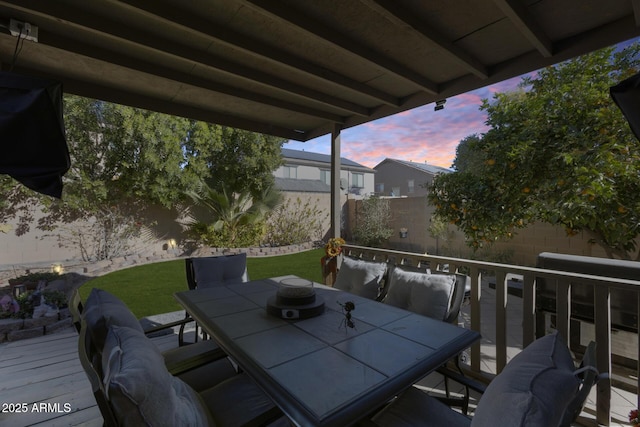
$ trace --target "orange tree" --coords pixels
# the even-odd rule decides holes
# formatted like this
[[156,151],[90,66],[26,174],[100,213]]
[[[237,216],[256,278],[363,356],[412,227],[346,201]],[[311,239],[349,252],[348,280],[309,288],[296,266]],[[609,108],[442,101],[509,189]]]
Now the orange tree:
[[624,49],[607,48],[539,71],[534,75],[523,78],[520,89],[513,92],[496,94],[492,101],[484,100],[481,109],[486,111],[490,130],[482,135],[473,135],[464,139],[458,149],[453,174],[439,175],[433,182],[429,198],[436,207],[436,214],[456,225],[464,232],[470,246],[477,248],[499,239],[510,238],[517,230],[536,220],[563,226],[569,236],[583,231],[611,257],[630,259],[636,251],[640,220],[640,142],[633,136],[626,121],[609,96],[609,88],[640,70],[638,58],[639,45],[633,44]]

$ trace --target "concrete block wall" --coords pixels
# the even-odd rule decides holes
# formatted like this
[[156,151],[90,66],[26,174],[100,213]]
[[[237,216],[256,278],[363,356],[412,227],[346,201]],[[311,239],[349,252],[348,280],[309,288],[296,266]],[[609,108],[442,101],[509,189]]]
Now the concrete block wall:
[[[464,258],[471,258],[472,250],[466,245],[464,235],[454,225],[449,225],[449,236],[446,241],[432,237],[428,231],[429,223],[434,211],[433,207],[428,205],[425,197],[389,198],[393,215],[390,226],[395,231],[385,246],[386,248],[420,253],[438,254]],[[494,243],[490,251],[495,254],[502,253],[511,254],[508,263],[525,266],[535,266],[538,254],[542,252],[551,252],[607,258],[607,254],[601,247],[590,242],[590,236],[583,232],[573,236],[568,236],[563,228],[544,223],[536,223],[517,231],[512,239]],[[349,225],[346,232],[347,239],[351,238],[349,231],[355,220],[359,201],[349,200],[347,204],[347,216]],[[400,238],[400,228],[408,228],[407,238]]]

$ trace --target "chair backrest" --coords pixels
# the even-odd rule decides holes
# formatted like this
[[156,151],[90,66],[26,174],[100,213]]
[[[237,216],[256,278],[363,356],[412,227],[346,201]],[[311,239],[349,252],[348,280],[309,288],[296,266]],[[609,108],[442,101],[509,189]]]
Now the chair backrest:
[[385,289],[386,294],[382,302],[450,323],[455,323],[457,319],[465,296],[466,276],[460,274],[432,273],[420,270],[412,267],[396,266],[391,269]]
[[465,297],[467,293],[466,287],[468,276],[461,274],[455,273],[456,281],[454,285],[454,288],[450,307],[444,319],[445,322],[454,324],[456,323]]
[[[472,423],[474,427],[502,425],[532,425],[549,426],[554,425],[569,426],[581,410],[589,390],[598,374],[591,368],[576,370],[574,359],[563,337],[557,331],[534,341],[517,354],[491,382],[482,396],[477,405]],[[595,344],[590,344],[589,354],[583,362],[593,367]]]
[[382,289],[388,266],[386,262],[374,261],[344,256],[333,287],[365,298],[378,300],[381,294]]
[[91,334],[85,321],[81,319],[78,344],[78,353],[81,364],[90,382],[93,394],[99,409],[103,417],[105,427],[114,427],[118,425],[116,418],[110,404],[102,381],[100,356],[93,344]]
[[189,258],[185,259],[186,276],[188,285],[191,290],[201,287],[209,287],[246,282],[249,280],[247,269],[247,262],[246,253],[220,256]]

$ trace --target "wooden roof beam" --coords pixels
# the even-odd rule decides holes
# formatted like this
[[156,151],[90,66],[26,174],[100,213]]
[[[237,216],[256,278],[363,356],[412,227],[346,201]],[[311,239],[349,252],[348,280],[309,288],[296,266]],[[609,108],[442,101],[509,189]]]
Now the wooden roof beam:
[[[290,82],[285,79],[265,73],[260,71],[193,48],[188,45],[161,38],[154,34],[138,30],[108,19],[90,14],[85,11],[62,7],[56,2],[43,2],[36,0],[21,0],[17,7],[27,9],[32,13],[51,17],[94,33],[116,38],[125,43],[133,43],[143,47],[200,64],[205,67],[211,68],[286,92],[310,99],[319,103],[344,110],[352,114],[367,117],[370,113],[369,108]],[[40,43],[45,43],[41,36]]]
[[308,61],[294,56],[282,50],[266,44],[258,40],[237,33],[228,29],[214,25],[210,22],[187,13],[179,9],[175,4],[169,5],[159,2],[150,2],[146,0],[119,0],[122,2],[151,14],[169,19],[173,22],[200,33],[221,43],[239,50],[247,54],[274,62],[306,74],[311,77],[335,84],[351,91],[357,92],[392,106],[400,106],[400,100],[392,95],[347,77],[344,75],[314,64]]
[[538,24],[532,18],[521,1],[517,0],[494,0],[495,3],[515,26],[544,57],[553,57],[553,43],[542,30]]
[[416,15],[396,1],[392,0],[361,0],[389,20],[395,23],[399,26],[408,27],[416,35],[434,44],[441,50],[452,56],[457,62],[479,78],[484,79],[488,78],[488,70],[480,61],[449,41],[440,33],[434,30],[426,23],[417,18]]
[[319,39],[330,43],[339,48],[349,52],[387,71],[416,85],[422,90],[432,94],[438,94],[437,84],[419,73],[372,49],[359,43],[346,35],[324,25],[315,20],[309,18],[293,9],[289,5],[285,5],[269,0],[240,0],[245,4],[263,13],[267,14],[288,24],[295,26]]

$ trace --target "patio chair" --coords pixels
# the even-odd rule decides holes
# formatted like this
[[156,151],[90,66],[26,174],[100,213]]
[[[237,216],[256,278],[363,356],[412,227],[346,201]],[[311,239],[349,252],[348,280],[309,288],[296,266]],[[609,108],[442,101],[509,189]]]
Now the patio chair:
[[414,427],[445,426],[449,427],[520,426],[552,426],[569,427],[582,410],[589,391],[598,379],[598,375],[595,365],[595,342],[591,342],[588,346],[580,368],[576,369],[572,357],[566,344],[557,332],[536,340],[510,361],[502,372],[488,385],[477,405],[473,419],[450,408],[440,401],[415,387],[410,388],[369,420],[361,425],[384,427]]
[[[173,322],[149,329],[143,329],[139,321],[122,301],[106,291],[94,288],[83,306],[78,290],[74,290],[70,302],[70,309],[75,327],[79,331],[82,320],[87,321],[87,327],[93,336],[97,351],[101,352],[109,328],[113,325],[132,327],[147,336],[162,329],[172,328],[181,324],[184,320]],[[179,376],[197,390],[204,388],[213,381],[220,381],[238,374],[232,364],[226,358],[226,354],[212,341],[202,341],[195,345],[170,349],[162,352],[167,370],[172,374]]]
[[[460,274],[451,274],[442,272],[434,273],[408,266],[393,266],[390,271],[383,301],[385,303],[452,324],[456,323],[466,294],[467,276]],[[471,389],[477,389],[481,385],[471,380],[462,382],[458,380],[465,375],[459,365],[461,354],[452,359],[456,370],[451,369],[446,365],[436,370],[444,376],[446,395],[446,401],[450,404],[459,403],[465,414],[467,411]],[[449,386],[449,377],[463,384],[465,391],[464,396],[460,399],[451,397]]]
[[[185,261],[186,277],[188,286],[190,290],[221,286],[238,283],[243,283],[249,280],[247,269],[247,260],[246,253],[219,256],[187,258]],[[188,344],[184,339],[185,324],[180,326],[179,335],[179,345],[182,346]],[[196,322],[194,342],[198,342],[198,326]],[[185,312],[185,320],[192,320],[189,314]],[[203,332],[203,337],[207,337]]]
[[202,391],[197,392],[181,379],[173,376],[166,369],[163,358],[151,341],[138,330],[122,326],[109,327],[102,354],[98,352],[87,322],[82,320],[78,344],[79,358],[92,387],[92,391],[104,420],[104,426],[175,425],[189,425],[227,427],[269,425],[275,427],[290,425],[282,413],[262,391],[244,374],[237,375]]

